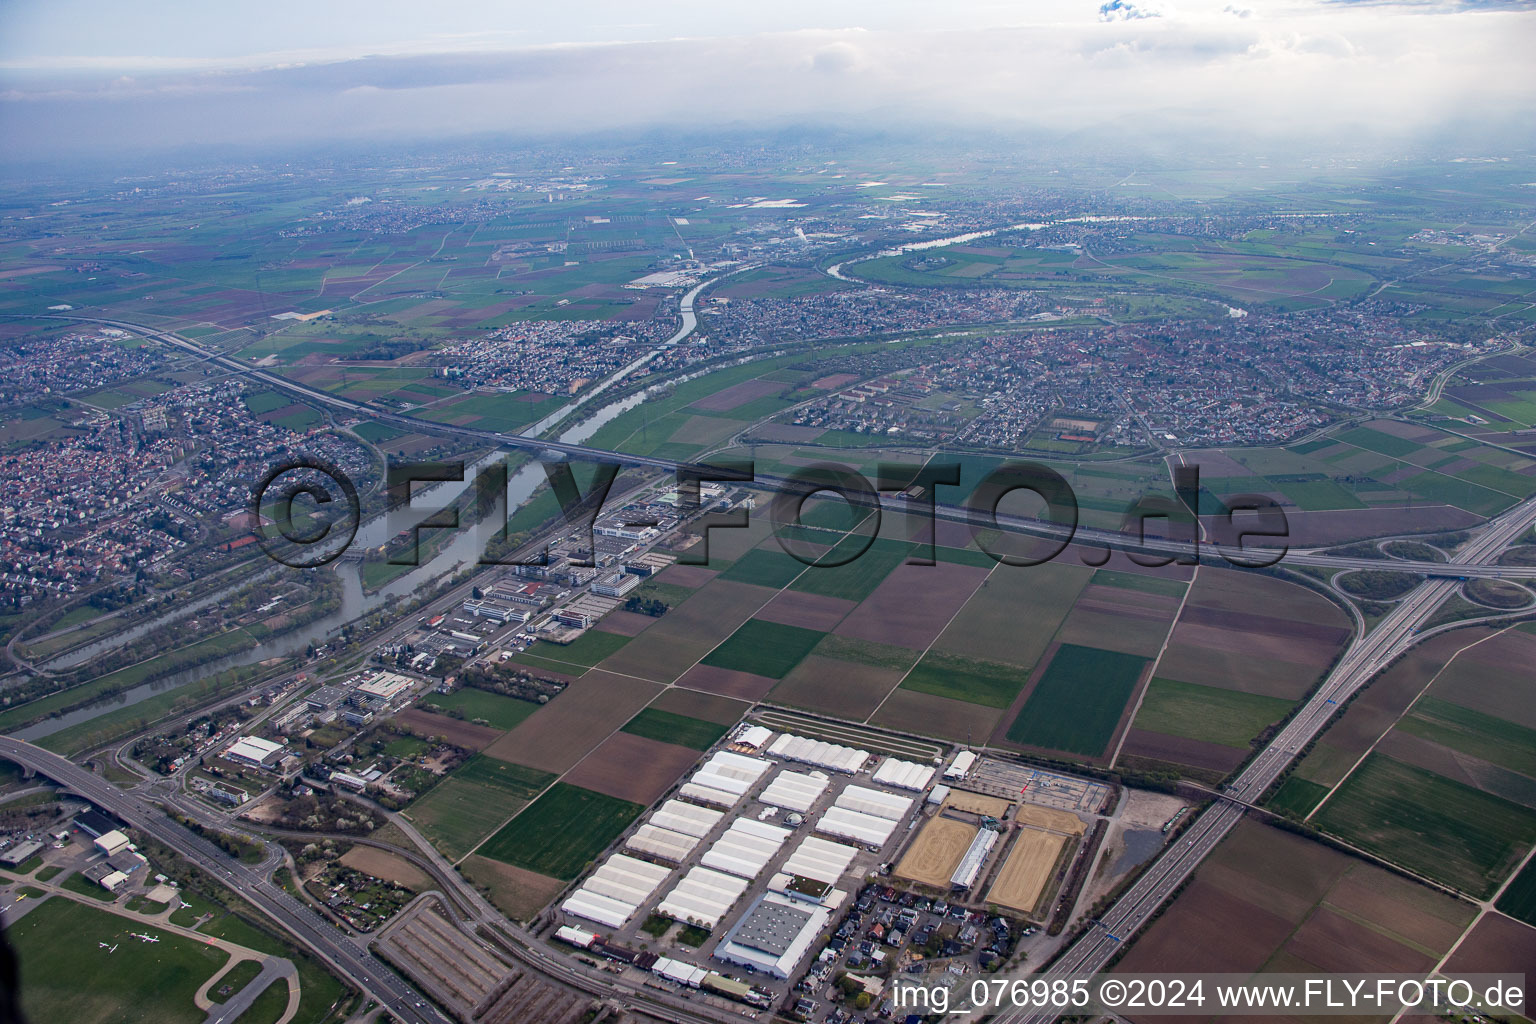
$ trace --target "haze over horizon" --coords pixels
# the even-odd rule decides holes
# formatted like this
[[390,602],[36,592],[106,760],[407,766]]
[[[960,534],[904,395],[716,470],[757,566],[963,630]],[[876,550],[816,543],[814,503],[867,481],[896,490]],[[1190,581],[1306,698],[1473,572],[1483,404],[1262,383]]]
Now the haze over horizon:
[[1442,136],[1496,150],[1527,145],[1536,81],[1527,68],[1536,7],[1528,3],[1372,3],[1307,0],[1251,4],[1217,0],[997,3],[936,7],[915,4],[777,5],[771,10],[685,2],[637,13],[630,5],[599,3],[558,10],[460,2],[427,13],[407,4],[266,5],[259,17],[187,3],[158,4],[153,13],[86,0],[59,4],[9,4],[0,10],[0,119],[12,160],[157,150],[190,145],[305,145],[325,141],[442,139],[488,133],[508,135],[731,125],[772,129],[808,122],[900,130],[929,125],[1085,133],[1162,132],[1197,146],[1228,134],[1283,145],[1344,138],[1388,152]]

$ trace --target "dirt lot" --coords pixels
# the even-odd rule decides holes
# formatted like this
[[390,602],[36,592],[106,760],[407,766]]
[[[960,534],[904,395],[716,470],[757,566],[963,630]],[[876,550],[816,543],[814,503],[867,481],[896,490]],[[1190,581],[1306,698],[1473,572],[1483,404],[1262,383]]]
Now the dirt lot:
[[1071,835],[1082,835],[1086,830],[1086,825],[1077,815],[1066,811],[1030,804],[1022,804],[1014,817],[1017,822],[1040,829],[1065,833]]
[[928,822],[902,857],[894,872],[898,876],[921,884],[943,889],[947,888],[951,877],[978,832],[977,827],[938,815]]
[[461,872],[473,883],[489,887],[491,902],[504,913],[517,921],[529,921],[566,886],[562,881],[473,854],[460,865]]
[[640,677],[662,683],[670,683],[705,655],[715,645],[711,642],[692,642],[676,636],[659,633],[653,628],[640,634],[618,651],[602,662],[603,669],[616,673]]
[[711,693],[755,701],[762,697],[777,684],[777,680],[747,672],[700,664],[691,668],[678,679],[677,685]]
[[592,749],[617,730],[661,691],[660,685],[594,669],[556,698],[486,748],[486,753],[503,760],[561,774],[574,766]]
[[994,572],[969,600],[936,641],[934,648],[974,659],[1000,662],[1033,668],[1094,571],[1079,565],[1052,562],[1032,567],[1003,566],[1004,571]]
[[763,620],[821,631],[831,630],[858,606],[853,601],[796,591],[782,591],[754,616]]
[[1001,819],[1013,803],[1001,798],[953,789],[944,802],[944,806],[977,814],[988,815]]
[[1506,973],[1525,973],[1529,984],[1532,964],[1536,962],[1536,929],[1495,913],[1490,913],[1481,919],[1447,964],[1447,973]]
[[772,691],[771,699],[776,702],[819,710],[844,718],[864,719],[879,706],[881,700],[897,686],[903,674],[901,670],[856,664],[813,654],[808,656],[787,675]]
[[429,875],[404,858],[377,848],[355,845],[339,859],[343,865],[373,876],[402,885],[419,892],[433,886]]
[[699,751],[619,731],[605,740],[563,778],[565,782],[647,806],[674,784],[697,760]]
[[922,650],[927,648],[988,576],[986,568],[945,563],[931,566],[899,565],[838,625],[837,634]]
[[479,751],[496,741],[502,734],[497,730],[413,708],[396,715],[395,720],[420,737],[443,736],[450,744],[470,750]]
[[1060,835],[1031,828],[1026,828],[1018,831],[1004,864],[986,897],[988,902],[1015,909],[1028,914],[1033,914],[1050,880],[1058,859],[1067,840]]

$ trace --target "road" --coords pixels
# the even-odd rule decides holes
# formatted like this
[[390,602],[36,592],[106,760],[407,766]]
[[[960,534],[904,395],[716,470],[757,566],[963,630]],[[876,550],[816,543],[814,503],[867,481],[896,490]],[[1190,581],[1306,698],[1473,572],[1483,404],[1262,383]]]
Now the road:
[[342,976],[407,1024],[440,1024],[447,1019],[381,961],[267,878],[271,865],[248,866],[237,861],[196,834],[165,817],[162,811],[132,792],[126,792],[61,757],[21,741],[0,736],[0,755],[50,778],[164,844],[224,886],[234,890],[323,959]]
[[[174,333],[125,321],[70,315],[45,317],[103,324],[131,331],[186,351],[202,359],[302,398],[411,431],[458,437],[489,445],[520,448],[577,459],[675,472],[680,468],[708,468],[664,458],[612,451],[520,433],[492,431],[425,421],[339,397],[254,367],[245,362],[213,352]],[[1536,579],[1536,566],[1496,566],[1465,559],[1446,563],[1333,556],[1316,552],[1286,553],[1286,564],[1344,569],[1392,569],[1434,577]],[[1117,531],[1079,526],[1069,529],[1057,523],[1018,516],[1000,515],[996,525],[1006,530],[1055,539],[1070,535],[1084,546],[1116,549],[1154,556],[1190,556],[1194,549],[1189,541],[1156,537],[1137,539]],[[936,501],[935,516],[946,521],[971,522],[976,516],[964,507]],[[772,475],[758,475],[754,481],[761,486],[780,488],[798,486],[796,481]],[[899,495],[885,494],[879,499],[884,512],[907,511],[907,503]]]
[[[1317,737],[1348,698],[1419,640],[1420,625],[1456,590],[1455,580],[1429,579],[1410,593],[1370,633],[1356,639],[1316,692],[1225,790],[1238,800],[1256,801],[1307,744]],[[1220,800],[1206,809],[1079,940],[1062,953],[1041,977],[1083,977],[1101,971],[1127,940],[1139,930],[1243,817],[1243,806]],[[1467,547],[1463,556],[1474,563],[1491,559],[1536,521],[1536,501],[1533,497],[1491,521]],[[1056,1012],[1001,1012],[996,1019],[1013,1024],[1045,1024],[1057,1016]]]

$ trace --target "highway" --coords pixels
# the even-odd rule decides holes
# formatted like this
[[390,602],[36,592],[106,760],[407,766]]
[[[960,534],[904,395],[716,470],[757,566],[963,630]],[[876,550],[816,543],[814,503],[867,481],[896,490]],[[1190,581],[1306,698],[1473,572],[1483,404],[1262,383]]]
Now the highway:
[[[215,353],[177,334],[125,321],[70,315],[51,315],[43,318],[91,322],[128,330],[181,349],[202,359],[302,398],[407,430],[464,438],[489,445],[519,448],[580,460],[597,461],[675,473],[680,468],[705,469],[709,468],[664,458],[619,452],[539,437],[532,433],[500,432],[426,421],[352,401],[259,369],[241,360]],[[1344,569],[1391,569],[1434,577],[1536,579],[1536,566],[1498,566],[1464,558],[1448,563],[1336,556],[1315,552],[1286,553],[1286,564]],[[1196,547],[1189,541],[1159,537],[1135,538],[1118,531],[1079,526],[1070,529],[1058,523],[1019,516],[998,515],[996,525],[1005,530],[1057,540],[1070,535],[1080,545],[1158,556],[1191,557]],[[936,501],[934,515],[947,521],[971,523],[977,516],[962,506]],[[804,488],[804,484],[783,477],[759,474],[754,482],[767,488]],[[882,494],[879,501],[884,512],[910,511],[905,499],[896,494]],[[698,287],[684,297],[690,301],[686,316],[692,316],[691,301]],[[1247,557],[1265,557],[1262,549],[1250,550]],[[1211,553],[1213,545],[1201,544],[1201,551]],[[857,496],[846,496],[855,504],[873,504],[856,500]]]
[[[1369,633],[1354,642],[1315,693],[1225,790],[1238,800],[1256,801],[1306,745],[1320,733],[1348,698],[1419,640],[1419,627],[1457,588],[1454,580],[1429,579],[1413,591]],[[1243,817],[1244,807],[1219,799],[1198,816],[1110,909],[1044,972],[1029,977],[1082,977],[1101,971]],[[1466,547],[1463,558],[1475,562],[1488,561],[1536,521],[1536,501],[1533,497],[1494,519]],[[1060,1015],[1054,1011],[1002,1011],[995,1018],[1008,1024],[1045,1024]]]
[[159,841],[258,908],[360,990],[389,1007],[392,1013],[407,1024],[441,1024],[447,1019],[389,967],[266,877],[272,864],[249,866],[238,862],[206,840],[166,817],[162,811],[133,793],[118,788],[64,758],[21,741],[0,736],[0,755],[50,778]]

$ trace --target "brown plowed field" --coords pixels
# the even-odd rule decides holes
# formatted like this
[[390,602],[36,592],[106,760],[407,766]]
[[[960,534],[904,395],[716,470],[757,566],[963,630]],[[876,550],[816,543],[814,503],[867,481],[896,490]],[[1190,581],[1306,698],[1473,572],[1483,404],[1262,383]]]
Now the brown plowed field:
[[926,649],[988,576],[986,568],[945,563],[930,566],[900,564],[836,628],[838,634],[920,650]]
[[747,703],[734,698],[708,694],[674,687],[665,691],[651,706],[658,709],[725,725],[735,724],[745,714],[749,707]]
[[700,664],[691,668],[678,679],[677,685],[712,693],[755,701],[767,694],[779,682],[771,678],[741,671]]
[[1198,740],[1172,736],[1140,729],[1131,729],[1121,750],[1122,756],[1143,757],[1171,763],[1226,772],[1240,764],[1246,753],[1236,748]]
[[563,777],[564,782],[647,806],[674,784],[698,759],[699,751],[619,731],[606,739]]
[[825,632],[831,630],[858,606],[852,601],[826,596],[796,591],[782,591],[753,617],[767,621]]
[[452,745],[478,752],[496,741],[502,734],[497,730],[413,708],[395,715],[395,721],[406,727],[413,733],[421,737],[442,736]]
[[771,692],[771,699],[776,702],[819,710],[839,717],[864,719],[878,707],[882,699],[897,686],[903,674],[902,670],[856,664],[812,654],[808,656],[787,675]]
[[1001,710],[910,690],[896,689],[870,720],[875,723],[899,731],[964,740],[969,736],[979,743],[989,736],[1002,716]]
[[675,563],[656,575],[658,582],[691,588],[698,588],[707,583],[717,575],[719,571],[701,566]]
[[657,622],[657,618],[651,616],[619,609],[606,614],[596,626],[598,630],[631,637],[635,636]]
[[559,696],[484,749],[487,754],[510,762],[557,773],[566,772],[662,691],[659,685],[594,669]]
[[566,882],[477,855],[472,855],[463,861],[460,868],[465,877],[473,883],[486,886],[490,891],[490,900],[500,910],[515,920],[527,922],[565,888]]

